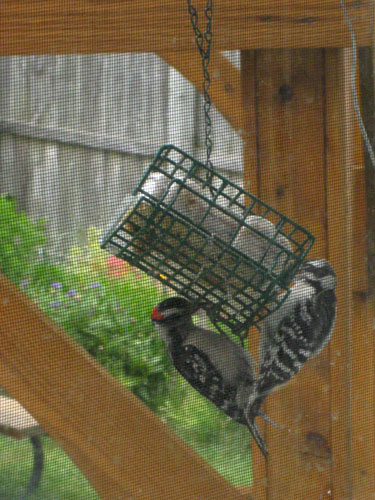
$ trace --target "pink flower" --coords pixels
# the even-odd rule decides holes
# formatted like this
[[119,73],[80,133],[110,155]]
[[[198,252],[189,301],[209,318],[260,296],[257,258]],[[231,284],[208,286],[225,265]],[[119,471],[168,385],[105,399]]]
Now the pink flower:
[[129,269],[129,264],[125,261],[113,255],[112,255],[107,258],[107,263],[108,273],[109,277],[120,278],[124,276],[128,273]]

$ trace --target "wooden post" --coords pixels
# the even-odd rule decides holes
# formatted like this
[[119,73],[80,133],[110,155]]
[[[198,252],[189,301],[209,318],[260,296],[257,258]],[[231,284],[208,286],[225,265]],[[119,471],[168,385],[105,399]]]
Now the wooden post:
[[351,498],[356,500],[375,497],[374,428],[374,345],[372,321],[374,316],[368,291],[367,261],[366,209],[365,171],[361,135],[353,109],[350,84],[351,62],[351,52],[347,50],[326,50],[326,110],[327,132],[327,180],[328,250],[331,261],[337,262],[337,270],[341,279],[339,294],[340,313],[330,350],[331,388],[332,481],[334,498]]
[[258,499],[287,500],[291,498],[318,499],[368,499],[375,493],[373,452],[374,448],[374,365],[369,305],[367,300],[364,175],[361,141],[351,105],[348,77],[350,70],[348,56],[338,49],[314,50],[273,50],[242,53],[242,78],[245,112],[256,116],[256,153],[254,143],[254,124],[244,117],[249,140],[245,146],[245,179],[256,180],[258,195],[268,203],[309,229],[318,239],[310,255],[329,258],[338,273],[339,283],[338,289],[339,315],[331,344],[320,356],[308,364],[291,383],[268,398],[266,411],[283,429],[276,429],[268,425],[265,430],[270,456],[267,466],[254,447],[254,490]]

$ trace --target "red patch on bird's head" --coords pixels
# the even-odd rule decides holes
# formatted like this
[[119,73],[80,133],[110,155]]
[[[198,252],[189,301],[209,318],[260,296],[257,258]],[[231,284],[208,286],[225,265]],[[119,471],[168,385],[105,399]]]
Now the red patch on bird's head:
[[158,306],[155,306],[152,311],[151,318],[154,321],[159,321],[163,319],[164,318],[163,314],[160,313],[157,307]]

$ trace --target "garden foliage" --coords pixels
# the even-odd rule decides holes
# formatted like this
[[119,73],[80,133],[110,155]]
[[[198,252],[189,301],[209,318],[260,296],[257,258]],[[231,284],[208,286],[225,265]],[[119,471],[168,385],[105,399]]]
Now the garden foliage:
[[159,337],[154,332],[150,319],[152,307],[161,299],[163,292],[157,282],[133,269],[124,262],[109,255],[100,248],[98,241],[99,231],[93,227],[89,231],[86,245],[72,248],[65,262],[56,264],[43,257],[44,225],[42,221],[33,222],[23,213],[18,211],[14,200],[6,196],[0,196],[0,255],[1,271],[13,281],[38,304],[41,309],[56,322],[114,375],[125,384],[151,408],[155,410],[164,403],[168,387],[169,374],[172,370]]
[[50,317],[144,402],[224,475],[236,484],[249,481],[250,459],[250,442],[246,428],[233,422],[188,385],[176,372],[167,357],[164,346],[153,328],[150,318],[151,309],[168,294],[160,283],[101,249],[98,242],[100,231],[96,228],[89,228],[86,244],[73,246],[68,252],[64,261],[47,258],[44,221],[33,221],[22,212],[18,211],[15,200],[3,194],[0,198],[0,267],[2,272],[23,290]]

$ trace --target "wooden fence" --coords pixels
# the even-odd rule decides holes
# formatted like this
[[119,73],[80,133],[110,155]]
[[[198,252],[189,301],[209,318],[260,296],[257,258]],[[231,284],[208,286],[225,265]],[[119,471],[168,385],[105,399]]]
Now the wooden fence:
[[[81,56],[45,56],[0,58],[0,192],[7,192],[17,197],[21,206],[33,217],[46,219],[51,249],[55,253],[60,253],[91,225],[102,227],[106,225],[126,195],[131,192],[153,156],[162,144],[172,143],[204,159],[203,142],[203,103],[199,93],[188,80],[154,54],[112,54]],[[216,165],[238,182],[242,181],[242,142],[240,136],[217,111],[213,108],[214,160]],[[227,55],[235,63],[239,63],[239,52],[232,52]]]

